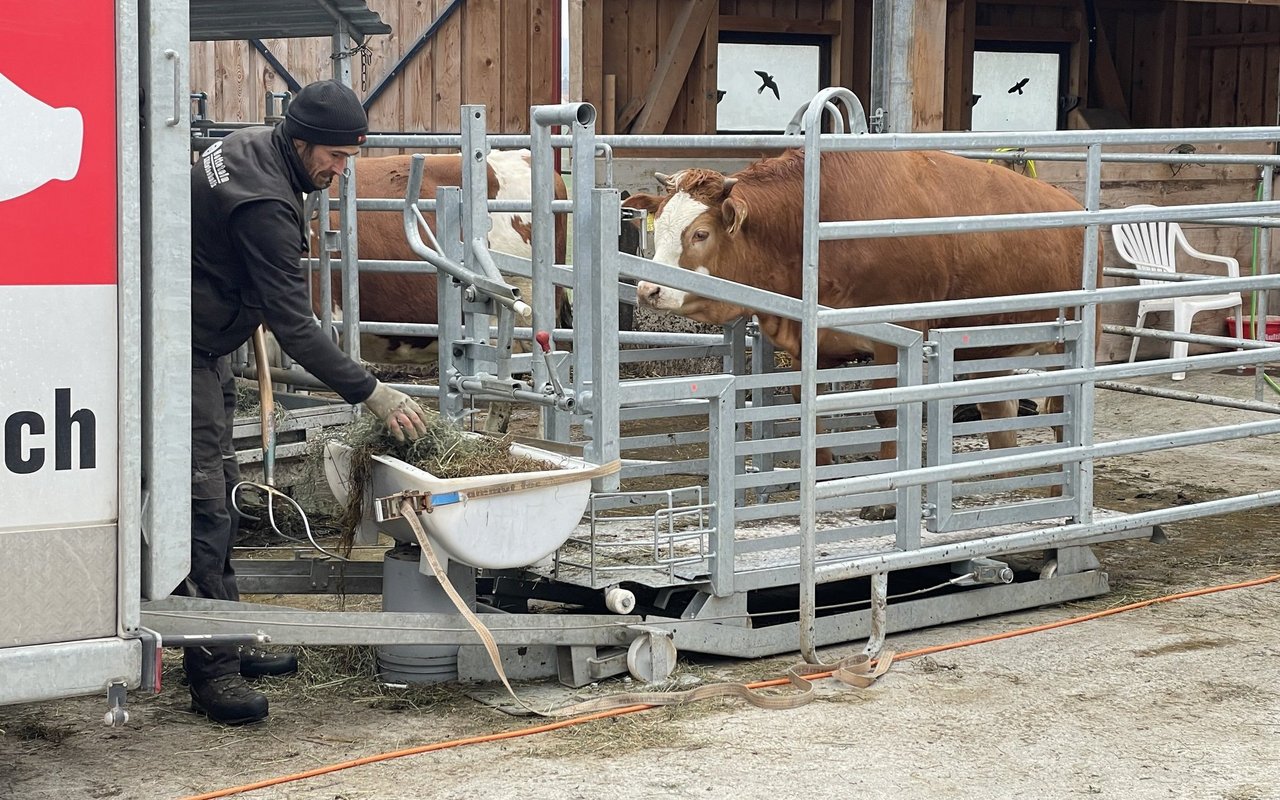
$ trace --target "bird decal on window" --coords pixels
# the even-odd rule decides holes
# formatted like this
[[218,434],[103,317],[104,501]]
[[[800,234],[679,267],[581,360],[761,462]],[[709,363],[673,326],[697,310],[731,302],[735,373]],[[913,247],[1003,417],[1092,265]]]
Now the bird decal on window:
[[758,88],[757,93],[761,95],[766,88],[771,89],[775,96],[775,98],[780,100],[780,96],[778,86],[774,81],[773,76],[763,71],[755,70],[755,73],[762,79],[762,85]]
[[1023,78],[1007,91],[1009,94],[1016,93],[1020,95],[1024,94],[1023,87],[1029,82],[1029,78]]

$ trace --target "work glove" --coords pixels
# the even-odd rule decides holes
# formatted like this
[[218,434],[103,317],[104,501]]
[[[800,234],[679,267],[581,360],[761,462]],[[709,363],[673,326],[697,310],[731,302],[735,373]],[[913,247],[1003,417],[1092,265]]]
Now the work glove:
[[399,441],[405,441],[407,435],[409,440],[415,440],[427,432],[427,413],[408,395],[379,381],[371,395],[362,404],[384,422],[393,436]]

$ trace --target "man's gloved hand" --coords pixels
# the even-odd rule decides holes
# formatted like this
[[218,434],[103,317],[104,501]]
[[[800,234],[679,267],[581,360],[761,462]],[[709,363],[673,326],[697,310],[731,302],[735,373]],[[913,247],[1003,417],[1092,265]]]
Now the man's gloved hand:
[[404,441],[407,433],[409,440],[415,440],[427,432],[427,413],[408,395],[378,381],[373,392],[362,404],[384,422],[394,437],[399,441]]

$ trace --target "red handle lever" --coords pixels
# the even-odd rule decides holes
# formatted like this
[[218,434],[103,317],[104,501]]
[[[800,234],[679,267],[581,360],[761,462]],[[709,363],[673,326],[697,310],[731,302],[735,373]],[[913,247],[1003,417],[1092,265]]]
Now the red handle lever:
[[544,331],[540,331],[535,334],[535,340],[542,349],[544,353],[549,353],[551,349],[550,342],[550,336],[548,332]]

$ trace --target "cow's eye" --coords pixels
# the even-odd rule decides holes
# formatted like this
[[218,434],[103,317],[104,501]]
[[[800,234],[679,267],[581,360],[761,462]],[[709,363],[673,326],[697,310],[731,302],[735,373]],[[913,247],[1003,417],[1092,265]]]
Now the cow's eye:
[[709,237],[709,232],[705,230],[696,230],[692,235],[692,241],[697,242],[705,241]]

